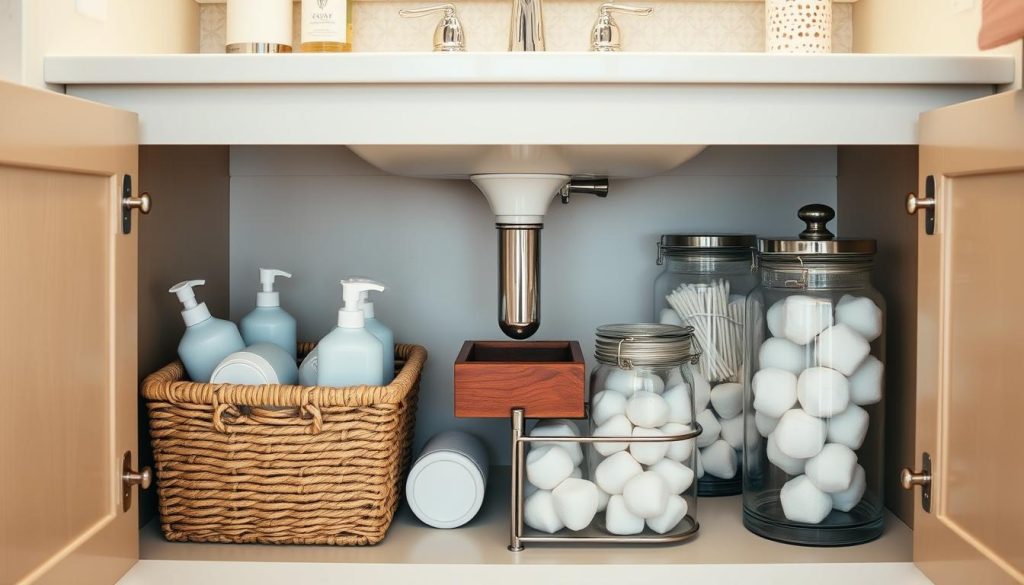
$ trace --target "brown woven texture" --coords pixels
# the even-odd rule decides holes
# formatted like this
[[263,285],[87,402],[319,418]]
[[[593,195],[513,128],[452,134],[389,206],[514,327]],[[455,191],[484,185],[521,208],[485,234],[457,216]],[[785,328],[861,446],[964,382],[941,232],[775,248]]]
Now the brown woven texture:
[[[167,540],[202,542],[341,545],[377,544],[384,538],[400,500],[402,479],[409,460],[419,381],[428,352],[420,346],[397,344],[395,358],[401,369],[390,386],[334,388],[270,385],[253,386],[188,382],[181,362],[172,363],[144,379],[142,391],[149,413],[162,527]],[[300,344],[300,355],[312,350],[313,344]]]

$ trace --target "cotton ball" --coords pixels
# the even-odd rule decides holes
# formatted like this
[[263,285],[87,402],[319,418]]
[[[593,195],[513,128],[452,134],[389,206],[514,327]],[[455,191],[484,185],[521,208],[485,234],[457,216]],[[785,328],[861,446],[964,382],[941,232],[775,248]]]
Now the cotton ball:
[[742,449],[743,444],[744,422],[744,417],[739,415],[728,419],[724,419],[720,421],[721,432],[720,433],[721,438],[729,444],[732,448],[737,450]]
[[527,526],[548,533],[555,533],[565,527],[556,511],[552,492],[547,490],[539,490],[527,499],[524,504],[523,519]]
[[701,453],[699,448],[695,454],[696,464],[696,468],[695,473],[697,478],[700,479],[704,477],[705,473],[701,459]]
[[756,412],[754,418],[755,423],[757,430],[762,437],[768,437],[773,432],[777,425],[779,420],[778,418],[766,415],[762,412]]
[[637,392],[627,401],[626,410],[626,416],[634,425],[647,428],[657,428],[668,422],[669,406],[661,395],[651,392]]
[[761,437],[758,431],[755,418],[755,416],[742,416],[744,429],[743,435],[747,447],[753,449],[759,446],[761,442]]
[[777,418],[781,416],[795,405],[797,401],[797,377],[791,372],[775,368],[767,368],[757,372],[752,379],[751,388],[754,395],[753,407],[758,412],[770,417]]
[[[651,465],[659,461],[665,457],[669,448],[669,442],[632,442],[629,447],[629,451],[636,461],[644,465]],[[650,429],[636,426],[633,430],[633,437],[663,437],[664,433],[658,429]]]
[[[688,462],[693,452],[694,444],[694,439],[686,439],[669,443],[669,447],[667,452],[666,457],[675,461],[682,462]],[[692,426],[670,422],[660,428],[665,435],[672,436],[682,435],[692,431]]]
[[883,317],[881,309],[869,298],[850,295],[845,295],[837,302],[835,313],[836,322],[850,326],[869,342],[873,341],[881,335],[883,327]]
[[538,491],[540,489],[535,486],[527,481],[525,483],[524,481],[523,497],[528,498]]
[[[593,436],[598,437],[628,437],[632,435],[633,426],[625,415],[615,415],[602,424],[598,425],[593,432]],[[628,443],[620,442],[597,442],[593,444],[595,450],[603,456],[608,456],[614,453],[622,451],[628,448]]]
[[699,413],[707,409],[710,401],[710,384],[706,378],[698,371],[694,370],[692,373],[693,380],[694,402],[694,409],[695,413]]
[[527,454],[526,463],[527,479],[533,484],[543,490],[550,490],[570,476],[575,466],[568,452],[554,445],[543,445],[533,449]]
[[628,510],[624,499],[622,495],[612,495],[609,500],[605,514],[605,529],[609,532],[616,535],[632,535],[641,533],[645,525],[644,519],[634,514]]
[[660,393],[664,390],[664,383],[659,376],[650,373],[646,373],[633,369],[612,368],[604,382],[604,389],[617,391],[627,396],[631,395],[635,392],[644,391]]
[[875,357],[869,355],[855,372],[849,377],[851,400],[854,404],[863,406],[877,403],[882,399],[884,367],[881,361]]
[[863,443],[868,430],[870,418],[866,410],[852,403],[841,413],[830,418],[828,422],[827,438],[829,442],[842,444],[853,450],[859,449]]
[[743,385],[729,382],[716,385],[710,392],[710,401],[719,417],[725,419],[730,419],[736,416],[742,412],[743,404]]
[[857,456],[849,447],[835,443],[830,443],[825,445],[819,453],[807,461],[805,469],[806,475],[818,489],[828,493],[840,492],[849,489],[857,463]]
[[801,346],[781,337],[774,337],[766,340],[762,343],[758,355],[759,364],[761,368],[775,368],[787,371],[797,375],[807,366],[808,358],[808,346]]
[[723,479],[731,479],[735,477],[738,465],[738,458],[735,450],[725,440],[719,440],[705,448],[701,449],[701,459],[705,472],[713,476]]
[[686,515],[688,507],[686,502],[682,497],[676,496],[671,496],[668,501],[664,512],[656,517],[647,519],[646,524],[650,529],[659,534],[664,534],[675,528],[682,520]]
[[850,512],[861,501],[866,489],[866,480],[865,471],[862,466],[857,465],[852,478],[849,488],[843,491],[830,494],[833,508],[843,512]]
[[680,326],[684,324],[678,313],[673,308],[662,308],[659,314],[659,323]]
[[575,479],[581,479],[582,477],[582,472],[581,468],[577,467],[576,467],[570,475],[570,478]]
[[598,505],[597,512],[604,512],[607,508],[609,500],[611,495],[604,491],[598,488]]
[[804,473],[806,459],[793,458],[779,451],[776,435],[773,433],[768,436],[767,443],[766,452],[768,460],[774,465],[789,475],[794,476]]
[[780,492],[780,499],[785,517],[791,521],[812,524],[818,524],[827,517],[832,508],[832,501],[829,495],[818,489],[804,474],[786,482]]
[[593,483],[583,479],[567,479],[557,486],[552,492],[554,507],[559,520],[568,528],[575,531],[581,530],[589,526],[598,510],[599,500],[598,487]]
[[701,426],[702,430],[701,434],[696,437],[696,445],[701,448],[706,447],[718,440],[721,431],[721,427],[719,421],[710,410],[705,410],[697,415],[696,422]]
[[601,425],[616,415],[624,415],[627,399],[625,395],[616,391],[604,390],[594,395],[591,401],[591,418],[594,424]]
[[684,382],[683,383],[672,386],[662,395],[668,406],[668,421],[674,423],[688,424],[692,422],[693,412],[690,390],[690,386]]
[[769,331],[773,337],[784,337],[785,316],[784,311],[785,300],[783,299],[774,303],[768,310],[766,318]]
[[665,481],[670,493],[675,494],[681,494],[691,486],[695,475],[693,471],[688,467],[678,462],[668,459],[663,459],[647,469],[656,473],[662,477]]
[[786,412],[781,418],[773,434],[776,438],[778,447],[781,452],[791,457],[799,459],[806,459],[818,454],[824,445],[827,433],[827,426],[824,421],[807,413],[801,409],[793,409]]
[[686,383],[679,368],[672,368],[668,373],[665,378],[665,386],[669,388]]
[[594,479],[599,488],[610,495],[621,494],[625,485],[629,480],[643,472],[642,466],[627,452],[621,451],[610,456],[596,466],[594,473]]
[[631,478],[624,487],[623,496],[627,509],[634,514],[643,518],[653,518],[663,513],[666,508],[670,494],[667,482],[658,474],[652,471],[647,471]]
[[[570,421],[564,420],[551,420],[541,422],[536,425],[531,432],[529,436],[540,437],[569,436],[579,436],[579,431],[575,424]],[[583,454],[581,444],[574,442],[558,442],[556,443],[546,443],[564,449],[570,456],[573,462],[574,466],[579,466],[583,460]]]
[[784,311],[783,330],[785,337],[798,345],[805,345],[809,343],[821,332],[833,324],[832,304],[829,300],[815,298],[803,295],[794,295],[785,298]]
[[815,354],[818,364],[834,369],[848,376],[852,374],[870,352],[870,346],[864,338],[849,326],[842,324],[837,324],[823,331],[816,340]]
[[797,387],[797,394],[801,407],[810,415],[820,417],[831,417],[844,411],[849,403],[850,396],[848,379],[840,373],[832,369],[824,367],[815,367],[806,369],[799,377]]

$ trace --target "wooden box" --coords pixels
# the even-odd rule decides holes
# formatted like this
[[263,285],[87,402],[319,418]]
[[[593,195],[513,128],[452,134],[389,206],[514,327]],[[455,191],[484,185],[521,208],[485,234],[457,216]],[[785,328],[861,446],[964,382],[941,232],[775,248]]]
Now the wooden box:
[[585,363],[578,341],[466,341],[454,364],[455,412],[456,417],[508,418],[513,408],[523,408],[528,418],[579,418],[584,416],[585,396]]

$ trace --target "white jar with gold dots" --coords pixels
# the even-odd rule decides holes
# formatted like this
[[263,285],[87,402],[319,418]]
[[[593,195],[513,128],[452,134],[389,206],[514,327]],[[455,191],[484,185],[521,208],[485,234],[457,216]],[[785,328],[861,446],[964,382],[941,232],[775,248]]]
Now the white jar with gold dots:
[[766,50],[770,53],[830,53],[832,49],[832,0],[766,0]]

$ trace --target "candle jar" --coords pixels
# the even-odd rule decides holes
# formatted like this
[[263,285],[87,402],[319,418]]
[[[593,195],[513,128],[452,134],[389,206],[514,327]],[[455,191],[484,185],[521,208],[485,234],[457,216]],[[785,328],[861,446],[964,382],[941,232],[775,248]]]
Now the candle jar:
[[227,5],[226,40],[226,53],[286,53],[292,51],[292,39],[293,9],[291,0],[228,0]]
[[766,48],[768,53],[830,53],[832,49],[832,0],[765,0],[766,12],[765,16],[766,30]]
[[757,275],[753,268],[755,235],[663,235],[660,240],[657,263],[665,268],[654,282],[655,317],[662,323],[682,325],[693,328],[695,344],[702,356],[693,370],[695,416],[705,430],[697,441],[700,450],[697,456],[710,455],[710,465],[698,466],[698,489],[700,497],[738,495],[742,490],[740,458],[742,454],[743,432],[742,400],[743,364],[746,357],[743,330],[745,296],[757,285]]
[[883,533],[883,450],[884,300],[869,282],[876,248],[875,240],[835,238],[825,226],[836,214],[825,205],[804,206],[798,214],[808,225],[798,238],[761,239],[758,243],[761,283],[747,298],[748,378],[745,390],[746,439],[744,443],[743,523],[750,531],[770,539],[804,545],[833,546],[857,544],[875,539]]

